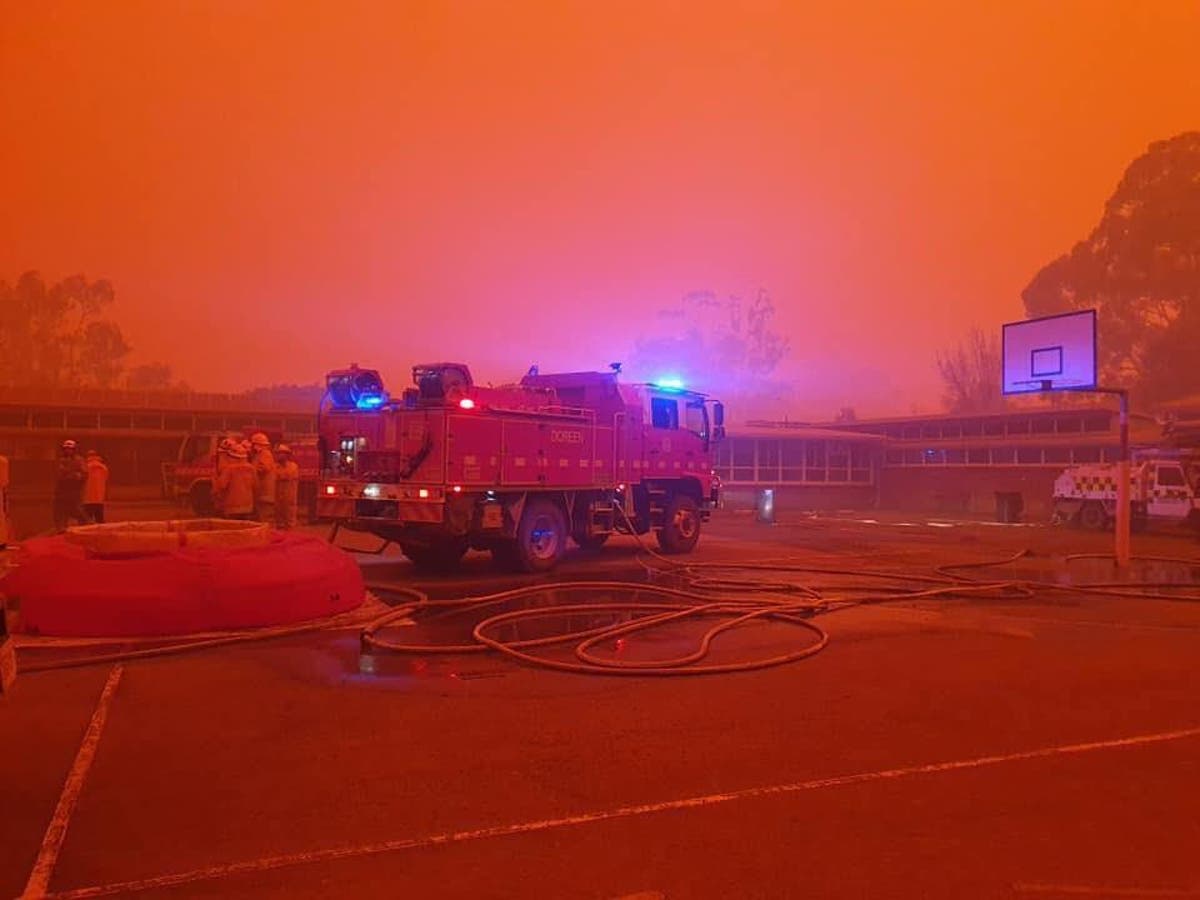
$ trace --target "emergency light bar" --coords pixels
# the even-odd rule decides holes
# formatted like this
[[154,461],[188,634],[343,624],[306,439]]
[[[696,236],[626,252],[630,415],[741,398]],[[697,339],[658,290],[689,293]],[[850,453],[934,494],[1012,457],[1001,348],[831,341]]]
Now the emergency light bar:
[[380,375],[377,370],[360,369],[355,365],[346,370],[339,370],[329,373],[326,378],[327,394],[332,407],[339,409],[358,409],[365,410],[376,409],[386,404],[389,399]]

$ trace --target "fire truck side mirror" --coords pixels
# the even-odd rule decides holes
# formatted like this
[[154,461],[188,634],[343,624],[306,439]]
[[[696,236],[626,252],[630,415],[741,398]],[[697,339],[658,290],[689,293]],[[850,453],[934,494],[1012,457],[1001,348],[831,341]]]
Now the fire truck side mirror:
[[724,420],[724,407],[722,402],[716,402],[713,407],[714,425],[723,432]]
[[716,425],[713,429],[713,441],[720,441],[724,439],[726,435],[726,431],[724,425]]

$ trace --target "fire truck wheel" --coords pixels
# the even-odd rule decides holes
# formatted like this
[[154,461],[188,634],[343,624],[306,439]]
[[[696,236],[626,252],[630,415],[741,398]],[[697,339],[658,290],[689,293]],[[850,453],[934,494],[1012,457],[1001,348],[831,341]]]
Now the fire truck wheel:
[[558,564],[566,548],[567,532],[565,520],[560,508],[545,499],[533,499],[526,504],[517,530],[516,553],[520,568],[529,572],[548,571]]
[[460,562],[467,549],[465,543],[454,541],[445,541],[427,545],[401,544],[401,551],[414,565],[418,570],[428,572],[446,572],[454,569]]
[[1103,530],[1107,525],[1108,517],[1102,505],[1096,502],[1088,502],[1083,505],[1078,514],[1078,520],[1081,527],[1088,530]]
[[686,494],[675,494],[669,500],[664,511],[663,526],[657,532],[658,543],[663,552],[671,554],[687,553],[693,550],[699,538],[701,526],[701,522],[696,501]]

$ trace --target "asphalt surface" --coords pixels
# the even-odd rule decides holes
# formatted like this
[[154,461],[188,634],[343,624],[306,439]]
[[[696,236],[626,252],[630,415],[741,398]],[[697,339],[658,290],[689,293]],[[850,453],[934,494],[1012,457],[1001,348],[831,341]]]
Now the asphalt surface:
[[[228,897],[726,898],[731,897],[1200,897],[1200,675],[1200,603],[1044,590],[1031,597],[916,599],[841,611],[817,619],[832,639],[820,655],[782,668],[699,678],[577,676],[524,666],[487,654],[441,657],[362,657],[356,631],[338,631],[131,663],[22,675],[0,702],[0,896],[21,895],[105,685],[118,678],[49,883],[51,894]],[[972,577],[1191,582],[1195,568],[1151,562],[1124,576],[1104,560],[1065,560],[1067,553],[1107,551],[1107,538],[1062,530],[939,523],[893,516],[875,523],[848,517],[797,520],[770,527],[727,515],[709,530],[695,560],[783,559],[849,572],[810,577],[813,583],[863,584],[865,569],[926,573],[945,563],[1004,559],[1025,548],[1034,555],[970,573]],[[485,557],[470,558],[455,579],[419,579],[391,552],[361,559],[371,582],[418,585],[436,597],[480,594],[522,582],[495,574]],[[597,558],[569,558],[556,580],[643,578],[635,545],[616,540]],[[782,626],[738,629],[716,653],[732,659],[779,651],[809,639]],[[1190,535],[1135,537],[1135,552],[1146,556],[1200,558]],[[648,657],[689,647],[696,630],[684,626],[634,646]],[[452,639],[469,631],[469,620],[401,629],[425,639]]]

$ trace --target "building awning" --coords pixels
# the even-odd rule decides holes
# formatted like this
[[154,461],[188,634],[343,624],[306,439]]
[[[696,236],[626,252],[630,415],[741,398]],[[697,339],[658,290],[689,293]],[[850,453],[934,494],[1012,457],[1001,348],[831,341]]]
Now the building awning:
[[762,438],[841,441],[863,444],[880,444],[886,440],[884,435],[848,431],[814,426],[785,423],[754,423],[756,424],[735,426],[728,429],[728,436],[732,438]]

